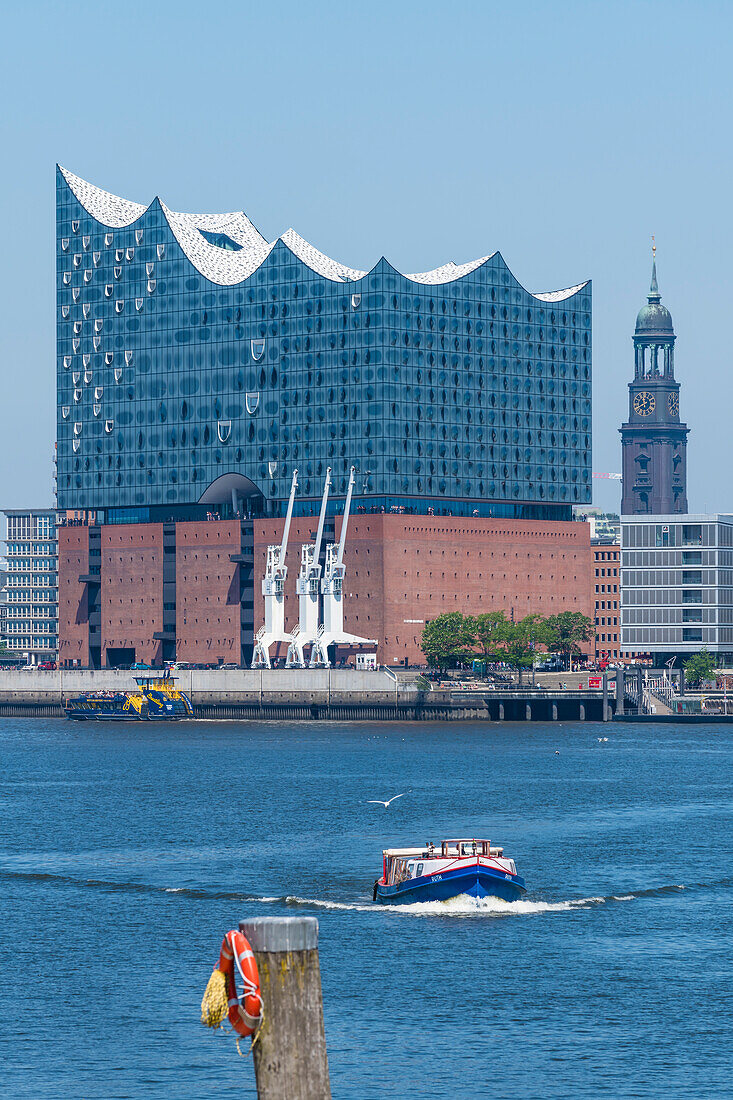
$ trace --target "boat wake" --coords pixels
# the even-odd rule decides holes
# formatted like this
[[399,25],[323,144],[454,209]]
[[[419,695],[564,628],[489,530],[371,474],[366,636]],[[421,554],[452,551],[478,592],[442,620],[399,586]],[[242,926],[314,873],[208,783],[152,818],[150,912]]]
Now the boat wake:
[[496,917],[507,916],[521,916],[589,910],[602,906],[656,898],[687,892],[727,889],[733,887],[733,878],[726,878],[713,883],[673,884],[616,894],[557,900],[533,900],[526,898],[511,902],[495,898],[478,898],[462,895],[443,901],[418,902],[400,905],[380,905],[365,897],[351,902],[322,898],[308,898],[295,895],[275,896],[260,896],[244,891],[186,886],[168,886],[139,882],[103,880],[69,874],[0,867],[0,880],[22,879],[39,884],[91,889],[106,893],[166,895],[172,900],[227,901],[296,909],[328,911],[349,911],[416,916]]
[[472,916],[481,915],[496,916],[527,915],[537,913],[566,911],[593,907],[611,900],[603,897],[592,897],[554,902],[532,901],[524,899],[510,902],[494,897],[478,898],[463,894],[444,901],[418,902],[400,905],[386,905],[366,903],[346,903],[317,899],[311,899],[289,896],[284,899],[286,905],[293,907],[314,908],[330,910],[346,910],[415,916]]

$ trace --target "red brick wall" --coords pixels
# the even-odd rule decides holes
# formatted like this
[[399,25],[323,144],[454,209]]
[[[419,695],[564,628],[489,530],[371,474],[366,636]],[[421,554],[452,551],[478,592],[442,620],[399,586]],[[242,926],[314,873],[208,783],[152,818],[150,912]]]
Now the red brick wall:
[[[516,618],[531,613],[551,614],[571,610],[594,616],[593,559],[587,523],[355,514],[350,521],[346,546],[345,627],[350,633],[379,640],[378,657],[382,664],[425,663],[419,645],[424,622],[450,610],[473,614],[494,610],[514,611]],[[201,663],[239,662],[240,617],[238,567],[228,559],[241,550],[239,521],[181,522],[176,525],[176,603],[177,657]],[[101,644],[103,665],[106,647],[135,649],[136,660],[159,661],[162,647],[152,636],[163,629],[163,524],[105,526],[102,530]],[[87,527],[59,529],[60,659],[88,661],[84,586],[78,584],[78,576],[89,571]],[[301,543],[312,541],[318,517],[293,519],[287,559],[286,629],[290,631],[299,619],[295,583],[299,568]],[[261,587],[268,544],[281,539],[283,520],[254,520],[254,623],[256,632],[264,617]],[[336,519],[336,535],[340,534],[340,517]]]
[[596,629],[595,656],[597,660],[604,655],[615,661],[620,655],[620,626],[620,545],[593,545],[594,569],[593,586],[594,614]]
[[228,521],[180,522],[176,525],[176,610],[177,658],[195,663],[240,662],[240,643],[241,621],[238,568],[229,555],[241,553],[241,525],[239,520]]
[[[350,521],[346,546],[345,625],[348,632],[379,639],[378,657],[381,663],[425,663],[419,644],[424,622],[450,610],[475,614],[500,609],[519,617],[531,613],[552,614],[570,610],[593,616],[590,528],[585,523],[356,514]],[[299,566],[301,542],[309,541],[317,522],[316,518],[293,520],[287,562],[286,625],[289,630],[297,621],[297,602],[294,585]],[[266,545],[280,540],[283,520],[255,521],[255,631],[261,623],[264,614],[259,581],[264,571]],[[340,531],[340,518],[336,519],[336,536]]]
[[76,662],[83,666],[89,665],[88,633],[87,586],[79,582],[79,576],[89,573],[89,528],[84,526],[58,528],[58,588],[59,610],[59,663],[62,667]]
[[159,523],[108,525],[101,527],[101,624],[102,666],[106,665],[106,649],[111,648],[135,648],[135,660],[148,663],[159,662],[161,643],[152,636],[163,628],[163,525]]

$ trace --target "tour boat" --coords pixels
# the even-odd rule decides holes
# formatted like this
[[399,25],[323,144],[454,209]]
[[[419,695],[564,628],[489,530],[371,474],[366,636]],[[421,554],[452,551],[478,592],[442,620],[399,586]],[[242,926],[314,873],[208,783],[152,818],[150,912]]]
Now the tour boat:
[[514,860],[504,857],[502,847],[492,847],[489,840],[463,839],[443,840],[439,850],[432,843],[420,848],[387,849],[383,851],[383,875],[374,885],[374,901],[384,904],[401,904],[432,901],[444,901],[462,894],[477,898],[494,897],[510,902],[517,900],[526,892],[524,880],[518,875]]
[[194,717],[193,707],[187,695],[175,687],[175,676],[148,674],[134,677],[137,686],[137,690],[100,690],[84,692],[67,700],[64,708],[67,718],[78,720],[174,720]]

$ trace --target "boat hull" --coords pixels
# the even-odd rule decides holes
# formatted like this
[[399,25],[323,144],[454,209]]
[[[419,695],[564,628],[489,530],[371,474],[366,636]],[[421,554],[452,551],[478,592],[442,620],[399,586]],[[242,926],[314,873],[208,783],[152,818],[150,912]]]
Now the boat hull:
[[94,721],[178,721],[189,716],[182,714],[166,714],[144,715],[134,712],[127,712],[123,713],[96,711],[92,712],[86,711],[77,711],[67,708],[65,712],[67,718],[77,721],[89,720]]
[[173,694],[153,690],[143,694],[132,692],[106,696],[88,693],[69,699],[64,708],[67,718],[72,720],[117,721],[173,721],[194,717],[193,708],[187,696],[181,692]]
[[520,876],[501,873],[474,864],[470,867],[463,867],[432,875],[408,880],[392,885],[377,882],[375,899],[378,903],[399,905],[422,902],[446,901],[460,895],[478,898],[494,897],[509,902],[518,901],[526,892],[524,881]]

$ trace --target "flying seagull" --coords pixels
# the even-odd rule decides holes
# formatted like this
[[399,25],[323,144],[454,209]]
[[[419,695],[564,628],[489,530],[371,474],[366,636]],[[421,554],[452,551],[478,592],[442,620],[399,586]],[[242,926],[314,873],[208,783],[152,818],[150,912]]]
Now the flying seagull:
[[386,801],[382,800],[365,800],[369,803],[376,804],[380,804],[387,808],[394,801],[399,798],[404,797],[404,794],[411,792],[407,791],[397,795]]

